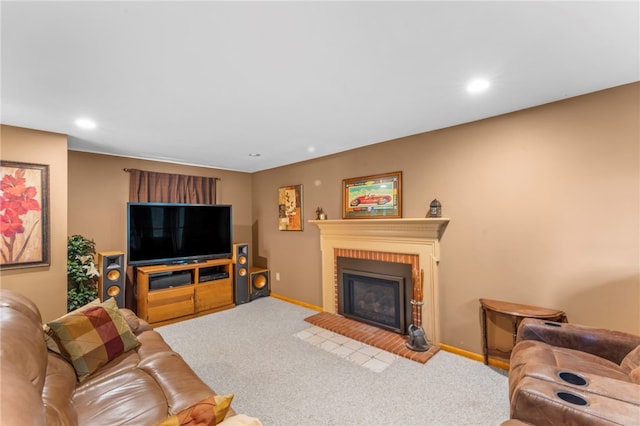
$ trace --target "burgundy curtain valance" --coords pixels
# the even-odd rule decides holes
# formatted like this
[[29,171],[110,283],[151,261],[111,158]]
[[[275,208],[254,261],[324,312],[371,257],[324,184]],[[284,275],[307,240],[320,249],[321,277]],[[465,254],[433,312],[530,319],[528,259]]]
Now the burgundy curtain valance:
[[208,204],[216,204],[216,185],[218,178],[174,174],[146,171],[135,169],[125,169],[130,175],[130,180],[129,201],[134,202],[154,202]]

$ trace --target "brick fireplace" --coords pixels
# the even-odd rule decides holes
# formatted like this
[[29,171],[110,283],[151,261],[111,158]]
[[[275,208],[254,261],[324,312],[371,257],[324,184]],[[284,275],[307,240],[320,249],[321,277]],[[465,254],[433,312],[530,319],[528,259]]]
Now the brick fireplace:
[[423,295],[423,305],[413,305],[412,318],[413,323],[422,326],[430,342],[438,344],[440,340],[438,294],[438,263],[440,259],[440,239],[449,221],[443,218],[409,218],[405,219],[363,219],[341,220],[319,220],[309,221],[320,227],[320,239],[322,255],[322,306],[324,311],[330,313],[338,313],[338,257],[371,260],[411,265],[413,286],[412,291],[412,299],[419,288]]

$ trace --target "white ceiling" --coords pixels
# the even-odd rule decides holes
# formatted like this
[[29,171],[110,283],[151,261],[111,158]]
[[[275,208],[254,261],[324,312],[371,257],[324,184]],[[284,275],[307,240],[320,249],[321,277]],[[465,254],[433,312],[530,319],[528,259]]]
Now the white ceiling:
[[[640,2],[618,2],[268,2],[57,2],[1,1],[1,119],[6,124],[69,134],[69,149],[251,172],[267,169],[409,135],[468,122],[640,80]],[[480,76],[492,81],[486,93],[471,95],[464,90],[469,79]],[[96,120],[96,130],[78,129],[73,122],[81,116]]]

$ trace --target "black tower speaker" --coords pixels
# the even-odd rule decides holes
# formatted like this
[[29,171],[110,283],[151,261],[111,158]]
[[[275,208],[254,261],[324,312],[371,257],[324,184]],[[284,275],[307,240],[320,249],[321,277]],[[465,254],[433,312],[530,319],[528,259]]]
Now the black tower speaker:
[[260,268],[252,268],[250,272],[251,292],[250,300],[255,300],[256,298],[270,296],[270,278],[268,269]]
[[126,275],[124,261],[124,253],[118,251],[98,252],[98,270],[100,274],[98,281],[98,294],[101,300],[103,301],[111,297],[115,298],[118,307],[125,308],[125,281]]
[[234,304],[240,304],[250,302],[249,277],[249,269],[248,244],[244,243],[234,244],[232,257],[234,281]]

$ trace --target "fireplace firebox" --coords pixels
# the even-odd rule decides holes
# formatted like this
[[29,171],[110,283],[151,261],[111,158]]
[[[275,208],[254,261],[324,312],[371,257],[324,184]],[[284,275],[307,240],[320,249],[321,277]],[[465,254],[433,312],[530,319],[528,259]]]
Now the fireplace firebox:
[[366,323],[401,334],[407,334],[407,330],[411,322],[412,311],[410,301],[413,286],[411,269],[411,265],[377,261],[338,257],[338,313],[346,317]]

